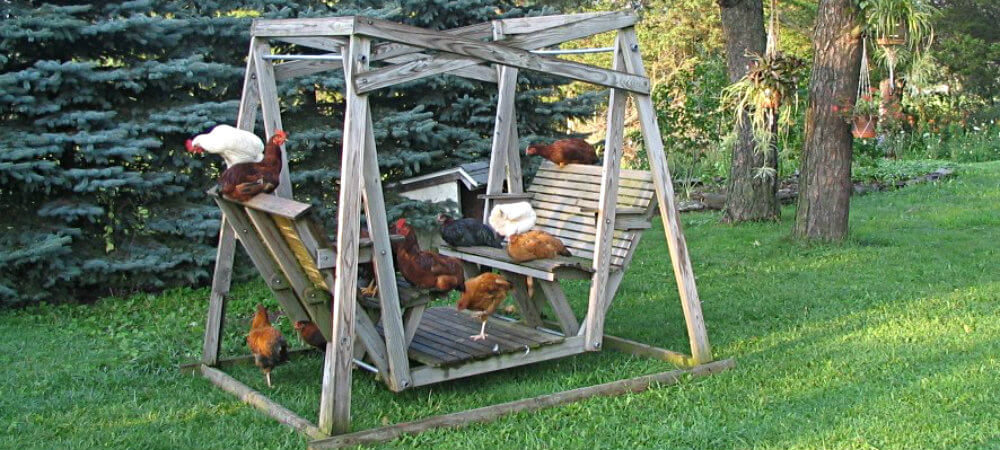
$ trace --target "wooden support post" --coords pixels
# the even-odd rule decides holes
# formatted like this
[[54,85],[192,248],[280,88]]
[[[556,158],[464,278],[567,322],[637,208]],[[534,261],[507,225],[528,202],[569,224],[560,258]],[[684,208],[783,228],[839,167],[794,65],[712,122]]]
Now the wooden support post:
[[542,326],[541,312],[538,306],[528,294],[527,290],[526,279],[524,276],[515,273],[503,271],[502,274],[512,285],[512,295],[517,305],[524,324],[531,327]]
[[391,390],[398,392],[410,386],[409,365],[407,354],[407,340],[405,335],[389,235],[379,167],[377,157],[370,109],[364,118],[366,125],[365,142],[362,159],[362,175],[363,195],[366,217],[373,248],[372,259],[375,270],[381,309],[381,317],[390,371],[382,377],[388,382]]
[[202,375],[214,384],[260,410],[269,416],[282,423],[291,427],[310,438],[319,439],[329,436],[320,431],[316,426],[282,406],[221,371],[202,364],[201,369]]
[[[283,130],[281,119],[274,72],[272,61],[263,59],[264,55],[270,54],[270,46],[266,39],[253,38],[254,46],[253,58],[258,85],[263,120],[266,134],[268,138],[273,135],[275,131]],[[282,166],[279,178],[279,184],[275,191],[276,195],[286,198],[292,198],[292,190],[288,167],[288,156],[282,144]]]
[[[600,196],[593,267],[595,271],[590,289],[587,318],[585,325],[585,350],[596,351],[600,349],[603,338],[607,285],[613,249],[612,244],[616,214],[620,165],[623,151],[625,110],[628,92],[620,89],[611,89],[608,110],[608,115],[601,189]],[[622,38],[620,32],[615,45],[613,70],[621,70],[624,63]]]
[[[507,193],[523,193],[523,177],[519,149],[516,107],[516,86],[518,70],[504,66],[498,66],[496,70],[498,83],[502,81],[504,70],[510,70],[513,81],[502,84],[498,84],[498,88],[507,89],[502,95],[509,95],[511,105],[507,124],[509,128],[507,139],[506,172]],[[492,23],[494,41],[502,41],[505,37],[504,22],[495,19]],[[501,125],[497,122],[496,126]]]
[[437,428],[460,428],[475,423],[491,421],[512,413],[536,411],[545,408],[566,404],[596,396],[607,396],[643,392],[655,386],[666,386],[678,383],[686,376],[703,377],[724,371],[736,365],[732,359],[715,362],[689,369],[676,370],[574,389],[547,395],[494,405],[407,422],[309,442],[309,449],[324,449],[363,445],[389,441],[404,435],[411,435]]
[[341,434],[350,430],[351,374],[353,367],[353,342],[355,335],[355,316],[360,228],[360,217],[362,181],[362,156],[367,134],[373,132],[367,127],[368,107],[368,98],[357,94],[354,88],[354,80],[357,74],[367,69],[370,57],[370,40],[363,37],[351,35],[345,56],[346,75],[345,94],[347,104],[345,112],[340,186],[337,246],[337,272],[335,276],[332,336],[326,352],[319,419],[319,429],[326,434]]
[[[231,278],[236,246],[235,242],[236,234],[231,225],[223,216],[220,222],[219,240],[214,272],[204,339],[202,362],[210,366],[215,365],[218,361],[221,348],[221,334],[224,327],[225,308],[231,283]],[[255,76],[254,53],[254,43],[251,42],[248,54],[243,88],[237,121],[237,127],[244,130],[253,131],[256,115],[256,109],[259,103],[258,90]]]
[[553,310],[559,323],[562,332],[567,336],[572,336],[577,335],[579,328],[579,324],[570,306],[558,281],[553,282],[542,280],[536,280]]
[[[652,101],[649,95],[635,95],[642,132],[653,177],[653,181],[675,276],[677,281],[681,302],[686,321],[693,359],[697,365],[713,360],[691,263],[676,207],[672,183]],[[625,69],[636,75],[645,76],[638,41],[633,28],[623,29],[619,35],[627,50],[625,54]]]
[[[517,69],[504,66],[500,69],[500,80],[498,84],[498,97],[497,110],[491,150],[490,167],[486,194],[498,194],[503,192],[504,181],[508,174],[508,156],[511,134],[511,124],[514,117],[514,109],[516,90]],[[488,219],[493,200],[485,199],[484,221]]]
[[204,339],[202,362],[207,365],[214,366],[218,361],[221,348],[221,334],[224,326],[224,322],[228,292],[230,288],[235,248],[235,239],[234,232],[224,216],[221,221],[221,227],[215,267],[213,275],[212,289],[209,301],[209,307]]

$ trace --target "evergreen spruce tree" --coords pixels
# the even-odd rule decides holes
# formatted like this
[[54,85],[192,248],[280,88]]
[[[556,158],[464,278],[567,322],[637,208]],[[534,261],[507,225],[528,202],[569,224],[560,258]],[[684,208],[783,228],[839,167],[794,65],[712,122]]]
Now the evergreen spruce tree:
[[[0,111],[6,122],[0,133],[0,224],[0,303],[83,300],[123,292],[204,283],[210,275],[219,223],[217,207],[204,196],[222,166],[214,157],[193,157],[184,151],[183,141],[220,123],[235,123],[252,17],[285,18],[361,14],[440,30],[503,17],[540,13],[516,9],[514,2],[477,0],[373,2],[207,1],[139,0],[119,3],[9,1],[0,5]],[[381,170],[391,180],[487,157],[496,101],[496,87],[443,75],[374,94],[372,100]],[[291,170],[297,198],[323,204],[329,219],[335,211],[343,104],[343,76],[332,72],[283,82],[279,87],[284,123],[290,135]],[[592,97],[542,102],[562,80],[531,74],[520,79],[518,107],[522,140],[559,134],[567,118],[591,113]]]

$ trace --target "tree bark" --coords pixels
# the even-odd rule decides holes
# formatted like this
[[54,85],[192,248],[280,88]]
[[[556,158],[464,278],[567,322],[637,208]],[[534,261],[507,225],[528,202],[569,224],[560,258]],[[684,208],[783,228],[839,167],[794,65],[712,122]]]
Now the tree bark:
[[858,85],[861,55],[857,10],[853,0],[821,0],[819,4],[814,35],[814,58],[809,90],[809,101],[806,116],[805,140],[800,175],[800,191],[793,234],[797,238],[809,240],[838,241],[845,237],[848,230],[849,204],[852,187],[851,180],[852,143],[850,126],[837,111],[839,106],[851,104]]
[[[759,152],[746,112],[743,112],[742,125],[738,125],[737,139],[733,147],[727,199],[722,221],[728,223],[750,221],[777,220],[780,216],[780,210],[776,195],[778,183],[777,177],[758,177],[760,168],[768,167],[777,171],[776,145]],[[747,74],[751,60],[747,53],[763,54],[766,46],[766,34],[764,30],[763,0],[719,0],[723,33],[726,43],[727,71],[730,82],[736,82]]]

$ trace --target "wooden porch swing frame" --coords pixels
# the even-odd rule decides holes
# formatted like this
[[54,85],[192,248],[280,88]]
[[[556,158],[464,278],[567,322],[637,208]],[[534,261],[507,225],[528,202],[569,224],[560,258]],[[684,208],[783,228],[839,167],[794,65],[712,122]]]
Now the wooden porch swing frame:
[[[267,136],[282,128],[276,82],[342,68],[345,78],[345,110],[336,248],[336,275],[332,277],[333,309],[325,357],[318,427],[306,421],[213,367],[226,364],[219,357],[225,305],[230,286],[238,227],[223,216],[200,370],[210,380],[313,438],[341,435],[350,431],[351,380],[354,357],[361,210],[364,206],[371,239],[371,257],[377,276],[388,370],[380,375],[392,391],[534,362],[599,350],[604,342],[611,348],[666,360],[691,369],[666,373],[668,378],[629,384],[592,392],[587,395],[649,388],[649,383],[676,381],[680,373],[707,374],[733,366],[731,360],[713,362],[695,281],[674,199],[674,192],[634,28],[638,17],[630,11],[495,20],[456,29],[434,31],[366,17],[254,20],[237,126],[252,132],[259,106]],[[410,370],[406,352],[408,341],[401,314],[367,93],[432,75],[447,74],[498,84],[499,93],[487,192],[487,204],[524,197],[514,103],[518,70],[534,70],[611,88],[604,164],[588,312],[578,334],[516,365],[480,361],[472,372],[449,374],[447,370]],[[625,105],[627,96],[633,96],[650,163],[653,182],[689,336],[690,356],[604,335],[604,319],[612,299],[607,298],[620,164],[623,149]],[[617,32],[612,70],[530,52],[606,32]],[[310,58],[276,64],[271,52],[271,40],[328,52],[329,59]],[[283,152],[281,180],[276,196],[291,199],[287,152]],[[445,425],[484,419],[484,415],[471,409],[463,419],[442,420]],[[375,60],[390,64],[369,70]],[[337,443],[368,442],[352,437]],[[539,406],[538,401],[507,412]],[[315,446],[334,445],[330,442],[314,441]]]

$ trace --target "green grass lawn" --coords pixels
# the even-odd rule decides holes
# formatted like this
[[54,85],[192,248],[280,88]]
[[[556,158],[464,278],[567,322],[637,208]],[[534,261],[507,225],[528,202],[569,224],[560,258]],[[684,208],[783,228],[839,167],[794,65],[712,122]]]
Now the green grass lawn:
[[[852,199],[850,242],[839,245],[800,245],[788,239],[793,209],[785,209],[783,222],[724,227],[713,212],[682,216],[715,357],[736,359],[738,367],[725,373],[633,395],[594,399],[457,430],[433,431],[389,443],[393,447],[430,446],[444,448],[706,448],[729,447],[808,448],[911,448],[1000,447],[1000,213],[1000,162],[959,166],[956,178]],[[209,290],[182,290],[103,301],[94,306],[64,306],[0,312],[0,361],[4,370],[0,400],[0,447],[269,448],[303,446],[304,439],[198,377],[180,374],[176,364],[198,358]],[[361,429],[670,369],[668,364],[607,351],[392,394],[361,372],[356,372],[354,388],[354,429]],[[687,353],[686,334],[661,227],[647,232],[606,323],[608,333]],[[321,362],[319,353],[296,359],[273,372],[276,388],[268,390],[256,367],[233,368],[228,372],[312,421],[317,417]],[[225,340],[227,354],[243,354],[247,321],[257,301],[275,305],[260,282],[233,287]],[[576,282],[566,289],[580,306],[587,286]],[[285,318],[279,324],[291,334]]]

